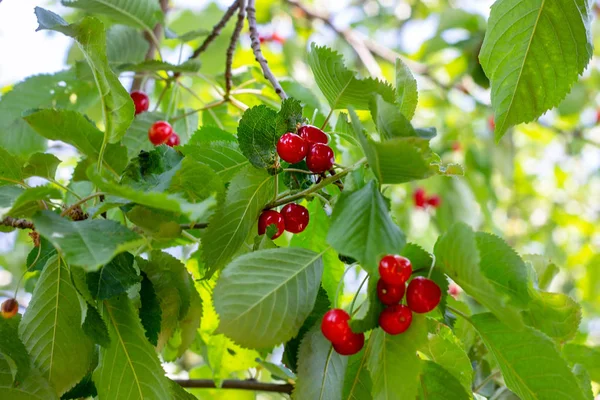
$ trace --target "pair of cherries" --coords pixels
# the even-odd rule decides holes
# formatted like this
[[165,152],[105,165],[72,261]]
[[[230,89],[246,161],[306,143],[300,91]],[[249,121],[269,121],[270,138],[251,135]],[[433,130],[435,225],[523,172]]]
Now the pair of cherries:
[[441,203],[441,199],[439,196],[435,195],[428,196],[423,188],[417,188],[413,194],[414,203],[417,208],[425,208],[428,206],[435,208],[439,207]]
[[364,333],[354,333],[349,325],[350,315],[344,310],[338,308],[329,310],[324,316],[321,323],[321,330],[325,338],[329,340],[332,344],[334,349],[338,354],[346,356],[356,354],[363,348],[365,339]]
[[[379,326],[388,334],[395,335],[405,332],[410,326],[412,322],[412,313],[426,313],[433,310],[439,303],[441,299],[441,291],[438,285],[431,280],[420,276],[414,278],[409,284],[407,289],[406,284],[412,273],[412,266],[410,260],[398,255],[387,255],[380,260],[379,267],[380,279],[377,284],[377,292],[379,300],[387,306],[379,315]],[[400,304],[406,292],[406,305]]]
[[[176,146],[180,144],[180,138],[177,133],[174,132],[172,127],[167,121],[158,121],[151,126],[148,132],[148,137],[151,143],[158,145],[165,144],[171,147]],[[133,91],[130,95],[134,103],[135,109],[135,115],[145,112],[149,109],[149,98],[147,94],[141,91]]]
[[9,319],[14,317],[17,314],[18,310],[18,303],[16,299],[12,298],[5,300],[2,304],[0,308],[0,312],[1,316],[5,319]]
[[309,215],[308,210],[304,207],[295,203],[291,203],[284,206],[280,212],[273,210],[266,210],[261,213],[258,223],[258,231],[259,235],[265,234],[270,226],[274,226],[277,231],[269,237],[274,240],[282,235],[285,230],[292,233],[300,233],[306,228],[309,222]]
[[308,125],[303,125],[298,130],[297,134],[289,132],[281,136],[277,144],[277,151],[280,158],[291,164],[295,164],[305,159],[308,168],[311,172],[319,174],[328,171],[332,168],[335,161],[335,156],[333,150],[327,145],[328,141],[327,135],[320,129],[314,126]]

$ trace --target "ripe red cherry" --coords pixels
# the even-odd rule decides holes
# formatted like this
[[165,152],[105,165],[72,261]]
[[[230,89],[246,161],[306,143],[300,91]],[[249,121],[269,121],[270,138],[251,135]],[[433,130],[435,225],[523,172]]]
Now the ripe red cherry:
[[330,309],[324,316],[321,323],[321,331],[326,338],[333,343],[340,343],[344,341],[353,334],[349,325],[350,315],[341,309]]
[[420,276],[414,278],[408,285],[406,296],[408,306],[413,312],[420,313],[426,313],[432,310],[440,303],[441,297],[441,290],[436,283],[429,279]]
[[130,95],[134,103],[135,109],[135,114],[137,115],[148,110],[149,108],[149,98],[146,93],[145,93],[141,91],[133,91]]
[[12,318],[13,317],[17,314],[18,310],[18,303],[16,299],[12,298],[11,298],[4,301],[1,306],[1,314],[3,318],[8,319]]
[[411,324],[412,320],[412,313],[410,308],[404,305],[397,304],[389,307],[382,311],[379,318],[379,325],[385,332],[391,335],[396,335],[405,332]]
[[425,190],[422,188],[418,188],[414,191],[413,196],[414,202],[416,207],[419,208],[424,208],[426,204],[426,199]]
[[314,126],[310,125],[302,125],[298,130],[298,135],[302,138],[307,142],[312,144],[319,143],[328,144],[328,138],[326,134],[320,129]]
[[155,145],[159,145],[165,143],[169,138],[173,132],[172,126],[168,122],[164,121],[156,121],[150,128],[148,132],[148,136],[151,143]]
[[282,208],[281,213],[285,222],[285,230],[292,233],[299,233],[303,231],[307,226],[309,222],[309,214],[308,210],[304,207],[295,203],[291,203],[286,205]]
[[491,131],[494,131],[496,126],[495,123],[494,117],[492,114],[488,119],[488,126]]
[[438,208],[439,207],[441,203],[441,199],[439,196],[435,195],[431,196],[427,199],[427,204],[432,207],[434,208]]
[[391,285],[380,279],[377,283],[377,291],[378,297],[381,302],[386,305],[394,305],[399,303],[402,299],[405,293],[405,284],[397,285]]
[[412,266],[410,260],[404,257],[397,255],[387,255],[380,260],[379,267],[379,271],[381,279],[390,285],[404,285],[409,279],[412,272]]
[[275,239],[279,237],[283,232],[285,228],[285,225],[283,217],[280,213],[274,210],[266,210],[261,213],[259,218],[258,225],[258,231],[259,235],[265,234],[269,226],[275,225],[277,229],[276,233],[270,239]]
[[173,132],[169,138],[168,139],[166,143],[167,146],[172,147],[180,145],[180,138],[178,134],[174,132]]
[[341,355],[347,356],[355,354],[359,352],[363,348],[364,344],[364,333],[351,333],[344,341],[338,342],[332,342],[334,350]]
[[306,157],[308,150],[308,144],[299,136],[293,133],[287,133],[281,136],[277,144],[277,151],[280,157],[285,161],[289,163],[293,164],[297,163],[301,161]]
[[318,143],[312,145],[308,152],[306,159],[307,166],[309,170],[315,173],[322,173],[331,169],[335,161],[334,151],[326,144]]
[[277,33],[276,32],[272,34],[271,39],[271,40],[280,44],[284,44],[285,42],[285,38],[284,38]]

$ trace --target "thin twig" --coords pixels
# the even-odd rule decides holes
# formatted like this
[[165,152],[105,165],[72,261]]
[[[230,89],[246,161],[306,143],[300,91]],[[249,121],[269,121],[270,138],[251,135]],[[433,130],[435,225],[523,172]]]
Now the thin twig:
[[63,217],[68,214],[74,209],[88,201],[97,197],[101,197],[105,195],[105,193],[101,192],[97,192],[79,200],[61,212],[60,216]]
[[20,229],[35,229],[33,222],[29,221],[25,219],[18,219],[7,216],[0,220],[0,225],[7,226]]
[[271,84],[276,92],[282,100],[287,99],[287,96],[281,85],[268,66],[268,62],[264,57],[261,50],[261,46],[258,33],[256,17],[255,0],[248,0],[248,5],[246,9],[249,26],[251,42],[251,46],[256,60],[262,68],[264,76]]
[[176,121],[187,117],[196,113],[208,110],[212,108],[217,107],[225,103],[225,100],[219,100],[219,101],[207,105],[198,109],[196,109],[182,115],[170,119],[171,124],[172,123]]
[[230,43],[226,55],[226,66],[225,77],[226,85],[225,98],[227,99],[231,91],[232,85],[232,69],[233,57],[235,50],[237,44],[239,39],[240,33],[243,27],[245,18],[246,17],[245,10],[245,0],[239,0],[238,3],[239,8],[238,15],[238,19],[236,24],[235,29],[231,37]]
[[214,26],[211,32],[205,39],[201,45],[192,53],[188,60],[196,59],[201,53],[205,51],[208,47],[220,34],[222,30],[238,8],[240,0],[236,0],[227,10],[220,21]]
[[183,230],[199,229],[203,229],[208,227],[208,223],[192,223],[188,224],[181,224],[180,227]]
[[496,371],[492,373],[488,376],[476,387],[473,390],[474,393],[478,393],[482,389],[490,382],[495,378],[501,374],[501,370],[496,370]]
[[[219,389],[233,389],[248,390],[281,393],[291,394],[293,390],[294,386],[288,383],[284,384],[269,383],[265,383],[254,380],[224,380]],[[214,381],[205,379],[191,379],[189,380],[175,380],[176,383],[186,388],[217,388]]]

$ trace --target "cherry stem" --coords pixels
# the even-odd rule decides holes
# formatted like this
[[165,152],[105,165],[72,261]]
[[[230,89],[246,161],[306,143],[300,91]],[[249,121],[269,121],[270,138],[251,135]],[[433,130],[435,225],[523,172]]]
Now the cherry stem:
[[334,110],[333,111],[333,107],[328,114],[326,118],[321,127],[321,130],[325,130],[326,126],[330,119],[332,115]]
[[35,259],[33,261],[26,269],[23,273],[19,279],[15,288],[15,290],[13,298],[16,298],[18,290],[20,286],[21,282],[24,277],[25,274],[34,266],[35,266],[39,259],[41,254],[41,243],[38,247],[38,252]]
[[472,326],[473,324],[473,323],[470,317],[465,314],[452,306],[446,305],[446,309],[450,311],[456,315],[461,317],[471,324]]
[[356,292],[351,303],[349,313],[350,315],[354,314],[352,312],[356,301],[361,290],[367,280],[368,280],[369,276],[368,274],[367,274],[364,279],[363,279]]
[[200,108],[189,112],[171,119],[170,122],[175,122],[179,120],[187,117],[196,113],[206,111],[212,108],[214,108],[221,105],[225,103],[225,100],[223,99]]
[[353,267],[358,265],[358,263],[354,263],[350,265],[349,265],[347,269],[344,272],[337,286],[336,291],[335,297],[333,302],[334,308],[337,308],[338,303],[339,293],[344,281],[344,279],[346,275]]
[[427,278],[430,279],[432,272],[435,266],[436,260],[436,258],[434,254],[430,254],[432,258],[432,263],[430,268],[428,274]]
[[289,172],[302,173],[310,175],[317,175],[317,174],[310,171],[303,170],[301,169],[291,168],[290,168],[283,169],[283,172]]

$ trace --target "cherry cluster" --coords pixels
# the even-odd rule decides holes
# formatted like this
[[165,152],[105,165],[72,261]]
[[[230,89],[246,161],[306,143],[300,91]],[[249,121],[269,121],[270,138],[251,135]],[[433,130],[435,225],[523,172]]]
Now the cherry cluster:
[[332,309],[327,312],[322,319],[321,330],[325,338],[332,342],[333,347],[336,352],[342,355],[352,355],[358,353],[364,345],[365,338],[363,333],[354,333],[349,325],[350,315],[345,311],[341,309]]
[[[172,127],[167,121],[156,121],[150,128],[148,132],[148,137],[151,143],[157,146],[163,144],[173,147],[180,144],[180,138],[178,134],[174,132]],[[134,103],[136,115],[145,112],[149,109],[149,98],[147,94],[141,91],[133,91],[130,95]]]
[[17,314],[18,310],[18,303],[16,299],[12,298],[5,300],[2,304],[0,309],[1,309],[0,313],[3,318],[8,319],[12,318],[13,317]]
[[[379,325],[388,334],[395,335],[405,332],[410,326],[412,322],[412,313],[426,313],[432,311],[439,303],[441,299],[441,290],[437,284],[431,280],[420,276],[415,277],[406,288],[406,284],[412,273],[412,266],[410,260],[398,255],[387,255],[380,260],[379,267],[380,279],[377,284],[377,292],[379,300],[387,307],[382,311],[379,317]],[[400,304],[406,293],[406,305]]]
[[335,156],[333,150],[328,145],[328,136],[320,129],[314,126],[308,125],[303,125],[298,130],[297,134],[289,132],[281,136],[277,144],[277,152],[280,158],[291,164],[295,164],[300,162],[305,159],[308,168],[312,173],[320,174],[330,170],[335,162]]
[[435,195],[428,196],[423,188],[417,188],[413,194],[413,198],[415,205],[415,207],[420,208],[425,208],[429,206],[434,208],[438,208],[441,204],[441,199],[439,196]]
[[295,234],[304,231],[309,222],[309,212],[305,207],[295,203],[291,203],[284,206],[280,212],[273,210],[264,210],[259,217],[258,226],[258,231],[259,235],[265,234],[270,226],[274,226],[276,230],[275,233],[271,234],[270,238],[274,240],[283,234],[284,230]]

